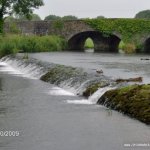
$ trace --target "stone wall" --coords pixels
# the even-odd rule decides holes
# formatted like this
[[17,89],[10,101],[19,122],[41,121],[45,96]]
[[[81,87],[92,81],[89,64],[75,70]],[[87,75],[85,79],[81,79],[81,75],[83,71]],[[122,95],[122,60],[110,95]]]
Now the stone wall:
[[[74,35],[81,32],[88,31],[94,31],[91,27],[82,21],[78,20],[74,20],[76,21],[29,21],[13,22],[13,25],[15,24],[17,28],[20,32],[21,33],[27,35],[35,34],[36,35],[57,35],[62,36],[66,39],[68,40],[69,39]],[[10,31],[11,33],[12,23],[5,23],[5,32],[9,33]]]

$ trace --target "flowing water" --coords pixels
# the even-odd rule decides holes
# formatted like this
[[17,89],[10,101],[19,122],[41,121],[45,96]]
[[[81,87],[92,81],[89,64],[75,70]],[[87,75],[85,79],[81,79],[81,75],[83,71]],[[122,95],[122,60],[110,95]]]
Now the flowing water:
[[[96,105],[97,99],[106,91],[115,87],[109,86],[105,87],[99,90],[87,99],[76,95],[76,94],[51,84],[44,82],[38,79],[47,71],[46,67],[38,66],[35,63],[29,64],[11,58],[0,63],[0,136],[0,150],[120,150],[133,149],[146,150],[150,149],[148,145],[150,142],[150,127],[136,120],[130,118],[118,112],[110,110],[102,106]],[[149,76],[150,70],[149,61],[143,61],[139,59],[148,56],[126,56],[110,54],[75,53],[69,53],[47,53],[33,54],[29,56],[44,61],[73,66],[78,67],[83,67],[88,72],[94,72],[98,69],[103,69],[105,75],[112,77],[110,78],[121,77],[130,77],[141,76],[144,78],[144,82],[149,82]],[[7,131],[14,131],[20,135],[2,135],[2,133]],[[145,144],[145,146],[139,145],[137,144]]]
[[[30,56],[37,59],[42,60],[49,62],[52,62],[60,64],[73,66],[76,67],[81,67],[89,71],[89,70],[95,72],[96,70],[100,70],[102,69],[104,73],[104,75],[109,76],[113,78],[120,78],[139,77],[139,76],[143,77],[143,82],[146,83],[150,83],[150,59],[150,55],[129,55],[113,53],[114,54],[100,53],[87,53],[67,52],[55,52],[53,53],[49,53],[31,54]],[[140,59],[145,59],[148,58],[149,60],[142,60]]]

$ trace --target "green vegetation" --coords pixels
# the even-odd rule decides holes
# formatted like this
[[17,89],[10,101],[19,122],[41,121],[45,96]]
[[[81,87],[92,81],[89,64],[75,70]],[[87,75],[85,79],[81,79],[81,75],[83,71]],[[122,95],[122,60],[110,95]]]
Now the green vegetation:
[[122,36],[122,39],[124,43],[129,42],[131,42],[132,38],[132,35],[141,33],[145,33],[150,32],[150,21],[146,20],[134,19],[86,19],[85,22],[87,23],[95,29],[100,31],[109,36],[111,34],[118,32],[119,35],[119,32]]
[[135,118],[147,124],[150,124],[150,85],[133,85],[125,87],[124,87],[120,89],[112,90],[111,90],[107,92],[99,99],[98,104],[104,104],[108,107],[116,110],[119,111],[123,112],[123,113]]
[[83,91],[83,96],[88,97],[94,93],[100,88],[104,87],[108,85],[109,84],[103,81],[102,82],[94,83],[88,86],[84,92]]
[[150,19],[150,10],[143,10],[145,11],[141,11],[135,15],[135,18],[144,19]]
[[7,22],[15,22],[16,21],[15,17],[11,16],[7,16],[9,17],[6,17],[4,21]]
[[1,0],[0,3],[0,33],[3,33],[4,25],[4,23],[5,17],[11,14],[15,14],[13,13],[17,14],[24,15],[28,18],[30,18],[31,15],[35,7],[36,8],[37,8],[43,5],[43,0],[25,0],[21,1],[15,0],[11,1],[13,0]]
[[130,44],[127,43],[126,45],[122,40],[119,45],[119,49],[123,50],[126,54],[131,54],[136,52],[136,48],[134,44],[128,43]]
[[1,36],[0,39],[0,57],[2,57],[9,54],[14,54],[20,51],[23,52],[42,52],[59,51],[65,49],[67,44],[65,40],[57,36],[41,36],[43,37],[35,36],[29,36],[11,35],[7,35],[5,36]]
[[104,19],[105,17],[101,15],[99,16],[97,16],[96,19]]
[[67,16],[63,16],[62,19],[63,20],[77,20],[78,18],[76,16],[68,15]]
[[66,66],[62,65],[55,65],[54,67],[49,69],[49,72],[48,72],[40,78],[42,81],[49,82],[52,84],[56,84],[57,85],[61,82],[69,79],[72,78],[78,74],[80,73],[76,70],[76,68]]
[[24,15],[16,15],[13,17],[14,16],[10,16],[6,17],[5,22],[9,22],[22,21],[29,21],[27,20],[34,21],[40,21],[41,19],[39,15],[35,14],[31,14],[29,18],[28,18]]
[[54,29],[58,30],[62,30],[64,26],[64,22],[61,20],[56,20],[54,23],[54,27],[53,25]]
[[26,17],[28,16],[22,15],[18,15],[15,19],[19,20],[20,21],[25,21],[29,20],[34,21],[40,21],[41,19],[39,15],[35,14],[31,14],[29,18]]
[[69,15],[61,17],[59,16],[53,15],[50,15],[46,16],[44,20],[48,21],[61,20],[76,20],[79,19],[75,16]]
[[10,27],[10,33],[13,34],[17,34],[21,33],[21,32],[17,26],[16,22],[12,21],[10,24],[9,29]]
[[47,21],[60,20],[62,18],[59,16],[53,15],[50,15],[46,16],[44,20]]
[[129,51],[128,53],[135,52],[135,49],[139,49],[142,48],[142,45],[140,45],[139,40],[142,36],[142,35],[150,33],[150,22],[149,20],[137,19],[85,19],[85,22],[91,26],[93,28],[97,30],[98,30],[104,34],[104,36],[109,36],[114,33],[118,35],[121,35],[122,40],[124,44],[123,49]]
[[90,38],[88,38],[85,42],[85,46],[83,46],[87,49],[89,49],[94,48],[94,44],[92,39]]

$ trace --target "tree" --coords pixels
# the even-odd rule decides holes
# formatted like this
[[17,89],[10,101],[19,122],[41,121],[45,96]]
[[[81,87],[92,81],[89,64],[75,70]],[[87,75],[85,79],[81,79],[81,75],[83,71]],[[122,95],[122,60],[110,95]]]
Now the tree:
[[28,17],[27,19],[26,15],[19,15],[15,18],[18,20],[23,21],[29,20],[36,21],[40,21],[41,19],[39,15],[35,14],[31,14],[29,19]]
[[104,19],[106,17],[102,16],[97,16],[96,19]]
[[135,18],[144,19],[150,19],[150,10],[143,10],[145,11],[141,11],[135,15]]
[[17,19],[12,16],[8,16],[5,20],[5,22],[12,22],[17,21],[15,20]]
[[26,16],[28,18],[30,18],[34,8],[38,8],[43,5],[43,0],[0,0],[0,33],[3,33],[4,25],[4,23],[5,17],[11,15],[15,13],[18,14],[22,14]]
[[75,20],[79,19],[75,16],[70,15],[62,17],[63,20]]
[[54,15],[49,15],[47,16],[46,16],[44,20],[48,21],[53,20],[60,20],[61,18],[61,17]]

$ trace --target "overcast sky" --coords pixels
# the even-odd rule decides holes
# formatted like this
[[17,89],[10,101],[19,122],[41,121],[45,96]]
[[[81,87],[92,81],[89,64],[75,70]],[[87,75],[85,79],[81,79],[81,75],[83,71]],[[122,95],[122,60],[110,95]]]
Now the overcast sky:
[[74,15],[80,18],[87,17],[91,18],[94,17],[101,16],[101,15],[106,17],[109,18],[127,18],[134,17],[136,13],[142,10],[150,9],[150,0],[44,0],[45,6],[39,8],[39,10],[35,10],[35,13],[39,14],[42,19],[49,15],[50,14],[58,15],[59,16],[70,15]]

